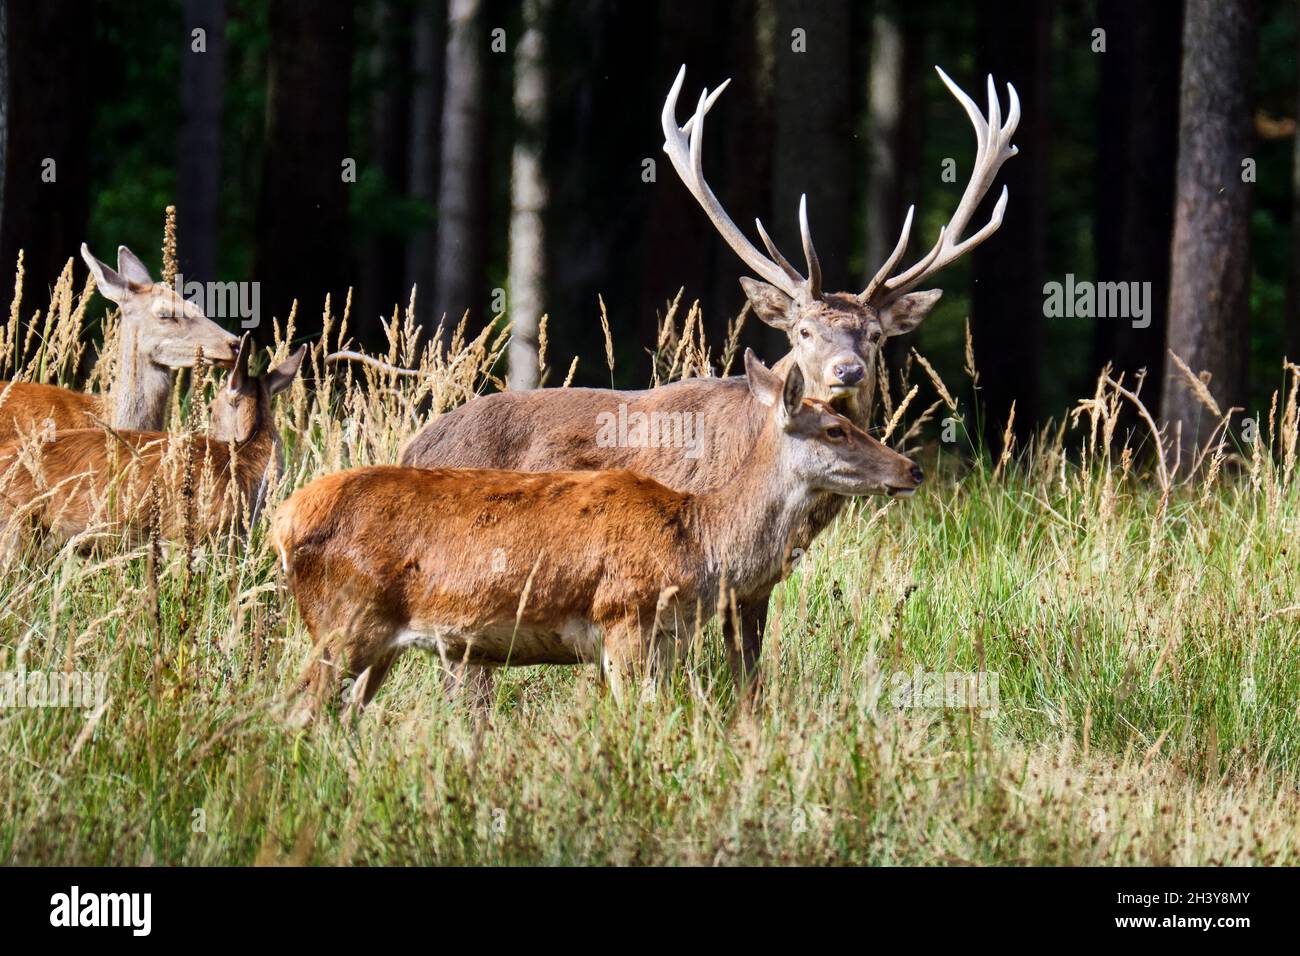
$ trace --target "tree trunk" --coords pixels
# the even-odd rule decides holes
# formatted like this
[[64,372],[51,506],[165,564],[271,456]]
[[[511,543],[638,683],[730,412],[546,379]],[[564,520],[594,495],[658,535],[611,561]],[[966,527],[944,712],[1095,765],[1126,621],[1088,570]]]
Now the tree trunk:
[[440,150],[447,16],[444,0],[423,0],[416,8],[413,31],[412,76],[408,187],[409,195],[426,203],[430,213],[429,222],[409,236],[406,253],[405,292],[415,285],[417,292],[417,318],[430,335],[441,316],[434,313],[434,305],[437,271],[437,231],[433,216],[437,201],[440,165]]
[[[850,287],[846,267],[850,253],[855,167],[851,85],[844,78],[857,75],[852,40],[851,5],[845,0],[778,0],[775,57],[774,113],[776,122],[772,193],[773,220],[764,224],[786,256],[805,272],[797,215],[801,195],[807,194],[808,216],[829,291]],[[786,334],[773,329],[768,337],[774,355],[789,349]],[[804,53],[796,50],[801,35]]]
[[1150,282],[1148,327],[1136,329],[1129,317],[1096,319],[1094,365],[1098,371],[1108,360],[1130,385],[1140,369],[1148,372],[1141,394],[1153,414],[1158,414],[1169,288],[1169,252],[1172,233],[1178,126],[1177,120],[1182,2],[1163,2],[1148,9],[1123,0],[1101,0],[1098,23],[1106,32],[1107,52],[1099,54],[1100,82],[1098,105],[1095,245],[1098,281]]
[[[1021,153],[1004,165],[998,179],[1008,187],[1009,197],[1001,229],[973,253],[972,336],[980,376],[986,445],[997,455],[1014,402],[1016,436],[1022,443],[1032,434],[1037,421],[1044,283],[1046,270],[1049,48],[1054,3],[1031,0],[1011,0],[997,7],[997,16],[985,15],[978,20],[979,81],[968,86],[977,103],[983,104],[984,77],[992,72],[1005,110],[1007,81],[1016,87],[1022,106],[1022,117],[1014,141]],[[980,209],[988,210],[1002,189],[994,186]],[[971,168],[958,162],[958,180],[964,189],[962,170]],[[984,223],[986,212],[977,214],[973,222]]]
[[445,340],[467,310],[480,314],[486,300],[485,221],[487,215],[483,56],[487,36],[480,18],[481,0],[449,0],[448,14],[440,180],[438,196],[437,264],[434,313],[435,323],[446,315]]
[[[1243,182],[1243,160],[1253,153],[1252,96],[1259,10],[1253,0],[1189,0],[1184,25],[1175,223],[1172,253],[1167,347],[1196,373],[1209,372],[1208,387],[1221,409],[1242,401],[1248,352],[1251,184]],[[1162,409],[1170,427],[1170,441],[1179,441],[1184,463],[1214,427],[1213,415],[1202,406],[1171,360],[1165,363]]]
[[255,275],[262,283],[262,337],[269,337],[269,317],[286,318],[293,299],[299,300],[298,332],[319,331],[324,297],[330,293],[335,314],[341,314],[350,280],[348,228],[350,183],[344,180],[345,160],[355,160],[348,150],[349,83],[351,75],[353,8],[352,0],[272,0],[269,7],[270,37],[266,147],[259,207]]
[[[919,200],[920,131],[923,107],[918,69],[921,36],[913,24],[906,23],[890,5],[880,7],[871,22],[870,60],[866,96],[867,185],[865,211],[864,273],[860,278],[863,288],[891,253],[900,233],[907,207]],[[897,373],[904,362],[914,336],[909,334],[888,339],[885,345],[886,367]]]
[[[1290,272],[1285,316],[1284,345],[1286,358],[1292,362],[1300,362],[1300,127],[1293,134],[1292,169]],[[1300,28],[1296,35],[1295,61],[1296,67],[1296,97],[1294,104],[1296,119],[1300,122]]]
[[[378,0],[372,10],[372,26],[376,39],[370,52],[369,67],[373,88],[368,106],[372,147],[367,159],[382,176],[385,198],[405,193],[407,185],[411,113],[410,94],[411,30],[410,6],[400,0]],[[406,282],[406,243],[400,228],[389,224],[371,224],[367,231],[358,287],[354,293],[353,326],[362,345],[387,348],[379,318],[391,316],[395,303],[405,307],[410,292]]]
[[526,0],[523,11],[524,31],[515,51],[514,104],[516,127],[511,170],[511,215],[509,239],[509,313],[513,330],[508,355],[508,382],[511,389],[535,389],[539,384],[538,325],[545,306],[545,268],[546,256],[544,221],[547,198],[542,151],[546,109],[545,20],[549,5],[547,0]]
[[86,236],[89,201],[89,132],[95,88],[90,78],[92,18],[85,5],[74,0],[8,0],[6,14],[6,70],[8,79],[5,131],[3,214],[0,218],[0,268],[4,287],[12,289],[12,277],[19,249],[25,250],[25,281],[29,304],[44,309],[44,295]]
[[[221,124],[224,87],[226,0],[185,0],[181,90],[183,119],[177,145],[177,191],[180,275],[188,279],[207,281],[216,279],[218,250]],[[204,30],[201,42],[193,36],[195,29]]]

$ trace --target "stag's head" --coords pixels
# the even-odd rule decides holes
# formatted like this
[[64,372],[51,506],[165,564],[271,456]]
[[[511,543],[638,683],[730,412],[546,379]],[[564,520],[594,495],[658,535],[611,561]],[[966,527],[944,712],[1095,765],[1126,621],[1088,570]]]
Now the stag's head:
[[757,277],[740,279],[755,314],[764,322],[787,333],[792,350],[784,366],[799,367],[808,397],[829,403],[861,424],[867,419],[874,390],[879,349],[885,338],[916,329],[943,293],[938,289],[916,291],[919,285],[993,234],[1001,224],[1007,199],[1005,185],[989,221],[969,238],[961,238],[977,206],[990,188],[1002,163],[1018,151],[1010,142],[1019,120],[1019,102],[1014,88],[1008,83],[1009,111],[1004,124],[992,77],[988,78],[988,116],[983,115],[970,97],[936,67],[941,79],[965,109],[976,131],[977,149],[973,174],[956,210],[929,252],[912,266],[894,274],[908,244],[915,207],[909,209],[895,249],[861,293],[824,292],[820,265],[812,240],[805,197],[800,201],[799,218],[806,273],[800,273],[774,244],[759,220],[754,224],[767,253],[760,252],[731,220],[702,175],[702,146],[705,115],[729,82],[701,93],[696,110],[684,126],[677,127],[677,102],[686,76],[683,65],[666,100],[661,119],[665,140],[664,148],[677,173],[723,237]]
[[83,242],[80,252],[95,279],[99,292],[121,307],[124,352],[161,367],[170,368],[192,368],[199,353],[205,361],[228,366],[235,360],[239,339],[209,319],[201,308],[183,298],[175,289],[163,282],[155,282],[143,262],[125,246],[119,246],[117,270],[96,258]]

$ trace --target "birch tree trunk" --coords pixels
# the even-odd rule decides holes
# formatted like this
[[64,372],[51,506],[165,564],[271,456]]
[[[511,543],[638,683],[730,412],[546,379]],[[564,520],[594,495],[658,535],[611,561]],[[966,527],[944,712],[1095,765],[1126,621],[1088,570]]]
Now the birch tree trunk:
[[545,242],[544,219],[548,194],[543,169],[543,138],[546,115],[545,19],[548,11],[548,0],[526,0],[523,11],[524,32],[515,50],[514,102],[516,131],[511,170],[511,217],[509,235],[509,312],[512,336],[508,353],[508,382],[510,389],[530,389],[538,387],[540,374],[538,348],[539,320],[545,308]]

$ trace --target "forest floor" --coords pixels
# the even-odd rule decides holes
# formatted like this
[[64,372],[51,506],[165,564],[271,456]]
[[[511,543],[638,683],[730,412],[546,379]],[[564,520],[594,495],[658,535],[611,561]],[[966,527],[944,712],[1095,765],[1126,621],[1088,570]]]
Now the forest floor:
[[[1218,450],[1193,482],[1152,472],[1106,440],[1126,401],[1101,384],[1075,422],[998,464],[928,448],[923,458],[933,479],[910,501],[860,500],[804,556],[774,597],[758,705],[737,704],[716,625],[701,634],[669,689],[652,700],[614,701],[590,668],[518,668],[504,675],[489,721],[477,725],[464,703],[446,701],[436,661],[407,654],[363,718],[291,728],[281,703],[309,653],[309,637],[280,584],[263,523],[248,543],[227,539],[151,556],[151,546],[85,557],[37,542],[0,580],[0,673],[99,674],[105,694],[97,707],[0,707],[0,861],[23,864],[1278,864],[1300,863],[1300,578],[1294,545],[1300,508],[1295,479],[1295,381],[1253,448]],[[434,406],[452,406],[480,387],[500,340],[458,341],[451,364],[412,351],[398,328],[392,359],[427,368],[420,382],[327,375],[316,351],[317,385],[296,384],[278,409],[289,467],[279,493],[349,464],[389,460]],[[182,420],[203,422],[204,376],[176,407]],[[13,364],[52,379],[74,364],[48,353],[40,367],[15,354]]]

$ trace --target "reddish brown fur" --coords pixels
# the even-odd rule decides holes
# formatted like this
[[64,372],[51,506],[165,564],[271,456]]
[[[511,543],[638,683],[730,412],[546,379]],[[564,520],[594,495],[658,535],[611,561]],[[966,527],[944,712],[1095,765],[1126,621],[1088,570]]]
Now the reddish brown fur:
[[63,541],[93,529],[138,540],[147,533],[156,507],[161,536],[170,540],[202,537],[229,526],[241,515],[250,516],[275,449],[271,397],[291,381],[305,353],[305,346],[279,367],[258,378],[247,374],[249,346],[243,345],[227,386],[221,389],[212,406],[212,436],[95,428],[60,431],[34,445],[17,441],[0,444],[0,525],[9,535],[4,551],[12,552],[19,529],[12,520],[18,513]]
[[582,662],[603,654],[614,671],[639,661],[669,633],[680,637],[711,616],[721,596],[777,575],[785,554],[784,539],[819,498],[813,490],[834,487],[858,493],[915,487],[919,473],[912,462],[879,444],[824,404],[789,394],[779,402],[780,380],[759,366],[749,377],[775,401],[745,464],[729,484],[707,493],[685,493],[629,471],[523,473],[500,470],[369,467],[327,476],[294,493],[273,518],[272,539],[312,637],[323,647],[323,662],[310,664],[302,683],[324,699],[336,661],[347,676],[367,673],[363,700],[373,695],[397,654],[412,642],[435,648],[448,659],[487,665]]

